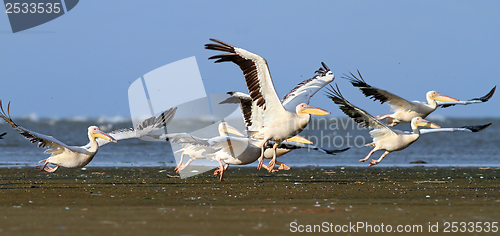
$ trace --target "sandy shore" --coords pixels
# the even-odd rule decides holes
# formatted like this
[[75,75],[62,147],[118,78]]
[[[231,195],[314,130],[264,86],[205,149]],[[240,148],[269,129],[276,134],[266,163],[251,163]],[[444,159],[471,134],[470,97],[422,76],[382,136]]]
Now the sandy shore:
[[1,212],[0,234],[11,235],[25,235],[32,233],[58,235],[76,234],[93,235],[101,234],[118,235],[131,235],[143,231],[158,235],[278,235],[308,229],[308,225],[323,225],[322,230],[349,230],[351,235],[361,235],[370,228],[363,227],[346,229],[346,225],[370,224],[373,230],[387,230],[389,224],[394,232],[398,226],[421,225],[423,232],[428,232],[430,226],[437,225],[439,232],[444,232],[447,222],[500,222],[500,192],[499,169],[467,168],[350,168],[332,167],[296,168],[271,174],[251,168],[231,168],[227,171],[225,182],[219,183],[218,178],[211,175],[212,171],[186,179],[179,179],[171,168],[110,168],[62,169],[53,174],[38,172],[28,168],[0,168],[0,208]]

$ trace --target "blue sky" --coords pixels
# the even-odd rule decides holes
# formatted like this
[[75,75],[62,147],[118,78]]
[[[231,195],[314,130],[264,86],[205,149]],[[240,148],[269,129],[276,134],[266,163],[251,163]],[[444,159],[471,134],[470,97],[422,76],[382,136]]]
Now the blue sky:
[[[40,117],[73,117],[129,116],[128,88],[136,79],[158,67],[195,55],[208,94],[224,93],[228,91],[247,91],[242,74],[238,67],[231,63],[215,64],[206,58],[219,53],[203,49],[209,38],[218,39],[258,54],[267,59],[279,97],[283,96],[299,82],[312,76],[322,61],[331,68],[345,97],[356,105],[374,114],[389,112],[389,107],[369,100],[340,76],[344,73],[359,70],[369,84],[395,93],[409,100],[424,100],[426,91],[433,90],[460,99],[469,99],[484,95],[499,82],[500,66],[500,1],[244,1],[80,1],[74,9],[53,21],[25,31],[12,34],[6,13],[0,13],[0,99],[12,102],[11,112],[14,117],[36,114]],[[500,94],[495,94],[488,103],[437,110],[434,115],[452,117],[500,117]],[[334,116],[343,116],[339,109],[321,91],[312,99],[311,104],[331,111]],[[189,88],[187,81],[179,79],[178,83],[185,83]]]

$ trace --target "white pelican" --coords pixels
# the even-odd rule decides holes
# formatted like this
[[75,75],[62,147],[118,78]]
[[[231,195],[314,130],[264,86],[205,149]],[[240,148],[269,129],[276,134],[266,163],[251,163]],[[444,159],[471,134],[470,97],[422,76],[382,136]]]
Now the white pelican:
[[416,101],[410,102],[400,97],[385,90],[379,89],[371,86],[366,83],[358,71],[359,78],[350,72],[349,72],[351,76],[347,75],[343,77],[349,80],[353,86],[358,87],[366,97],[369,97],[382,103],[388,102],[391,107],[395,112],[394,114],[388,114],[381,116],[377,116],[375,117],[381,120],[386,119],[389,126],[394,126],[400,123],[410,122],[415,117],[419,117],[426,118],[431,113],[439,107],[447,107],[457,105],[466,105],[476,103],[480,103],[488,101],[494,94],[496,86],[487,94],[480,98],[476,98],[466,101],[459,101],[459,100],[448,96],[442,95],[435,91],[429,91],[426,95],[427,104],[422,102]]
[[[307,79],[301,82],[286,95],[283,98],[281,102],[284,107],[288,110],[300,103],[309,103],[310,98],[318,91],[334,80],[334,75],[326,65],[322,62],[323,68],[318,69],[315,73],[318,73],[313,78]],[[257,106],[255,101],[254,103],[249,94],[238,92],[227,92],[231,97],[219,103],[220,104],[233,103],[239,103],[241,111],[247,127],[246,127],[248,131],[258,131],[263,127],[262,108]],[[305,148],[305,147],[328,154],[334,154],[348,150],[349,148],[338,150],[328,150],[309,145],[308,140],[298,136],[295,136],[286,140],[296,143],[289,147],[283,144],[279,145],[276,150],[278,157],[298,148]],[[268,159],[272,159],[273,155],[272,147],[268,144],[264,153],[264,158]],[[275,163],[281,166],[277,169],[288,170],[291,168],[280,161]],[[298,143],[306,143],[303,145]]]
[[[33,143],[38,142],[39,147],[48,148],[44,153],[49,153],[52,155],[45,160],[40,161],[44,165],[35,167],[35,170],[41,171],[44,170],[52,173],[58,170],[60,166],[68,168],[78,168],[86,166],[93,158],[96,154],[99,147],[108,143],[113,142],[117,143],[117,139],[137,138],[146,134],[141,131],[156,128],[160,128],[160,126],[169,122],[175,112],[175,108],[167,111],[157,118],[150,118],[143,122],[135,129],[125,129],[114,131],[109,135],[99,130],[98,126],[90,126],[88,129],[89,144],[82,146],[69,146],[51,136],[49,136],[32,131],[17,125],[10,117],[10,102],[9,102],[6,114],[4,110],[0,99],[0,106],[1,110],[0,117],[2,118],[23,136]],[[47,166],[48,163],[56,165],[54,168]],[[153,123],[150,121],[157,121],[161,123]],[[116,139],[111,136],[115,135]]]
[[7,134],[5,131],[4,133],[0,134],[0,139],[3,139],[3,136]]
[[[442,128],[433,123],[427,121],[420,117],[416,117],[412,118],[411,123],[412,133],[406,133],[398,130],[394,130],[390,128],[378,119],[375,118],[365,111],[349,103],[342,95],[338,89],[336,91],[332,86],[327,95],[336,105],[337,103],[342,111],[356,122],[368,128],[374,128],[370,133],[373,139],[373,142],[365,145],[374,147],[366,157],[358,161],[361,162],[365,162],[376,150],[383,150],[385,151],[378,160],[372,159],[368,166],[372,166],[378,164],[389,153],[402,150],[409,146],[419,138],[421,134],[436,132],[453,132],[458,131],[477,132],[491,125],[491,123],[485,125],[473,126],[468,126],[460,128]],[[427,129],[419,130],[419,126],[431,127],[435,129]]]
[[331,113],[322,109],[310,106],[305,103],[298,104],[293,112],[287,111],[283,106],[276,93],[267,64],[265,59],[257,55],[240,48],[235,47],[215,39],[209,39],[219,44],[205,44],[206,49],[228,52],[227,54],[223,54],[210,57],[209,59],[219,59],[214,62],[231,61],[239,66],[243,73],[250,96],[257,106],[262,108],[263,128],[257,131],[251,132],[251,137],[263,140],[260,147],[261,152],[258,170],[262,167],[266,142],[271,140],[275,142],[273,149],[274,154],[272,159],[269,163],[269,171],[273,170],[276,160],[276,149],[281,142],[300,133],[307,125],[310,119],[310,114],[319,115],[326,115]]

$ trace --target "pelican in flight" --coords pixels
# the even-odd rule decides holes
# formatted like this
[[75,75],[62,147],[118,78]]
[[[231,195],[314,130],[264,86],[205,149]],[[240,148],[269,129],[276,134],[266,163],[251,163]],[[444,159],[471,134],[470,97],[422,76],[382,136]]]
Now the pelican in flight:
[[[126,129],[114,131],[109,134],[107,134],[99,130],[98,126],[90,126],[88,129],[89,144],[82,146],[69,146],[51,136],[38,133],[19,126],[10,118],[10,101],[7,108],[7,114],[4,110],[0,99],[0,106],[1,110],[0,117],[2,118],[23,136],[31,142],[34,143],[38,142],[39,147],[48,148],[44,153],[49,153],[52,155],[45,160],[39,161],[44,165],[35,167],[35,170],[41,171],[44,170],[52,173],[58,170],[59,167],[74,168],[78,168],[86,166],[93,158],[96,154],[100,146],[104,145],[110,142],[116,142],[121,139],[136,138],[144,134],[141,130],[148,129],[152,127],[157,128],[160,124],[151,124],[152,119],[151,118],[143,122],[135,129]],[[175,109],[170,109],[168,114],[164,113],[159,117],[152,120],[157,121],[166,121],[162,124],[168,123],[173,116],[172,112],[175,113]],[[46,165],[50,163],[56,165],[54,168]],[[149,127],[145,127],[146,123],[150,125]]]
[[349,80],[353,86],[358,87],[366,97],[369,97],[382,103],[388,102],[392,109],[396,112],[392,114],[387,114],[382,116],[378,115],[375,117],[381,120],[386,119],[389,126],[394,126],[400,123],[410,122],[413,118],[418,117],[426,118],[431,113],[439,107],[443,107],[443,108],[456,105],[465,105],[486,102],[493,96],[496,86],[487,94],[480,98],[475,98],[467,101],[463,101],[447,96],[440,94],[435,91],[430,91],[426,93],[426,97],[427,103],[416,101],[411,102],[387,91],[373,87],[367,84],[362,77],[358,70],[359,79],[353,73],[349,72],[351,74],[342,77]]
[[3,139],[3,136],[7,134],[5,131],[4,133],[0,134],[0,139]]
[[[304,103],[308,104],[310,99],[315,93],[334,80],[334,75],[326,65],[322,62],[322,68],[318,69],[315,73],[317,73],[313,78],[307,79],[301,82],[287,94],[283,98],[281,101],[282,105],[289,111],[300,103]],[[239,103],[242,114],[248,131],[258,131],[263,127],[262,108],[257,106],[255,101],[252,101],[250,95],[240,92],[228,92],[228,94],[232,96],[218,104]],[[338,150],[328,150],[309,145],[312,144],[305,139],[303,140],[299,140],[303,137],[295,136],[286,140],[288,141],[295,142],[295,145],[288,147],[285,145],[279,145],[276,151],[278,157],[298,148],[302,148],[299,143],[302,143],[309,148],[328,154],[334,154],[348,150],[349,148]],[[264,158],[268,159],[272,159],[273,155],[272,147],[267,144],[264,154]],[[284,163],[275,161],[280,167],[277,169],[288,170],[291,168]]]
[[249,131],[251,137],[257,139],[263,140],[260,147],[261,151],[258,169],[262,168],[265,148],[267,141],[274,141],[273,152],[273,158],[269,163],[269,171],[273,170],[276,160],[276,149],[283,141],[300,133],[307,125],[310,119],[310,115],[326,115],[331,113],[319,108],[310,106],[305,103],[298,104],[293,111],[287,111],[282,104],[276,93],[267,64],[265,59],[257,55],[240,48],[238,48],[218,40],[209,39],[218,44],[205,44],[206,49],[228,52],[227,53],[210,57],[209,59],[217,59],[215,63],[230,61],[238,65],[243,73],[250,96],[257,106],[262,108],[263,127],[257,131]]
[[[372,166],[380,163],[385,156],[392,152],[402,150],[409,146],[416,141],[417,141],[421,134],[437,132],[454,132],[458,131],[471,132],[477,132],[491,125],[491,123],[477,126],[468,126],[460,128],[442,128],[435,124],[425,120],[420,117],[416,117],[412,118],[411,123],[412,132],[407,133],[389,128],[388,126],[365,111],[349,103],[342,95],[337,87],[336,91],[332,86],[327,95],[334,103],[339,105],[339,108],[356,122],[368,128],[373,128],[370,134],[373,139],[373,142],[365,145],[374,147],[366,157],[358,161],[361,162],[367,161],[374,152],[379,150],[383,150],[385,151],[378,160],[372,159],[368,166]],[[429,127],[434,129],[425,129],[419,130],[419,126]]]

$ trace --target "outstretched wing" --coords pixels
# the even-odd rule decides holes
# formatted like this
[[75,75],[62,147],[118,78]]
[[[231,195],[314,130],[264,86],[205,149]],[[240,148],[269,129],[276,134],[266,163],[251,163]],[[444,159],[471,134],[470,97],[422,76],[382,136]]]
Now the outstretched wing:
[[49,136],[32,131],[17,125],[10,117],[10,102],[8,102],[7,113],[5,112],[2,104],[2,100],[0,100],[0,106],[1,110],[0,117],[6,121],[10,125],[11,125],[14,130],[19,131],[19,133],[27,139],[32,143],[38,143],[38,147],[47,148],[46,153],[53,153],[57,154],[63,152],[65,149],[74,150],[75,147],[71,147],[56,139],[51,136]]
[[474,126],[466,126],[458,128],[447,128],[427,129],[420,129],[420,134],[434,133],[437,132],[478,132],[486,128],[492,124],[493,123],[489,123],[487,124],[480,125]]
[[466,105],[470,104],[487,102],[493,95],[496,89],[496,85],[495,87],[491,89],[489,93],[488,93],[482,97],[478,98],[474,98],[470,100],[466,101],[447,102],[445,102],[437,101],[438,106],[444,108],[457,105]]
[[318,74],[313,77],[314,78],[306,79],[300,83],[287,94],[283,98],[281,102],[285,109],[291,112],[295,112],[298,104],[304,103],[309,104],[310,99],[315,93],[334,80],[334,75],[325,63],[321,62],[323,67],[314,72]]
[[[175,115],[177,108],[178,107],[174,107],[161,113],[160,115],[151,117],[145,120],[140,123],[134,128],[128,128],[115,130],[108,133],[106,133],[116,140],[121,140],[135,138],[140,138],[145,136],[164,127],[169,124]],[[103,146],[111,142],[102,138],[97,138],[96,140],[99,146]],[[91,143],[90,142],[82,148],[86,149],[90,147]]]
[[242,114],[245,121],[246,126],[249,131],[258,131],[263,125],[263,119],[262,115],[263,111],[262,108],[257,106],[257,102],[251,99],[250,95],[244,93],[238,92],[229,92],[227,93],[233,97],[231,97],[219,103],[219,104],[232,103],[239,103]]
[[3,136],[7,134],[5,131],[4,133],[0,134],[0,139],[3,139]]
[[335,104],[339,105],[339,107],[342,111],[356,122],[367,128],[371,128],[384,130],[385,132],[390,133],[397,134],[393,130],[379,120],[374,117],[367,112],[353,105],[343,97],[339,90],[337,85],[337,91],[330,84],[330,90],[329,88],[326,96],[332,100]]
[[[302,148],[315,150],[326,154],[333,155],[346,151],[350,149],[350,147],[349,147],[342,149],[331,149],[333,150],[325,149],[321,148],[314,145],[307,144],[294,142],[287,141],[283,141],[277,148],[283,148],[291,150]],[[273,141],[269,142],[268,143],[266,147],[271,148],[274,143]]]
[[359,79],[353,73],[349,72],[350,76],[345,74],[342,78],[346,79],[350,81],[352,85],[360,89],[365,96],[370,98],[376,101],[380,101],[381,105],[387,101],[393,110],[416,110],[413,103],[385,90],[376,88],[371,86],[365,82],[358,70]]
[[210,40],[219,44],[205,44],[206,49],[228,52],[227,54],[216,55],[209,58],[210,59],[219,59],[214,62],[216,63],[230,61],[238,65],[243,72],[248,90],[251,98],[255,101],[257,106],[262,108],[264,116],[274,117],[285,111],[276,93],[273,83],[266,60],[260,56],[240,48],[238,48],[218,40],[210,39]]

